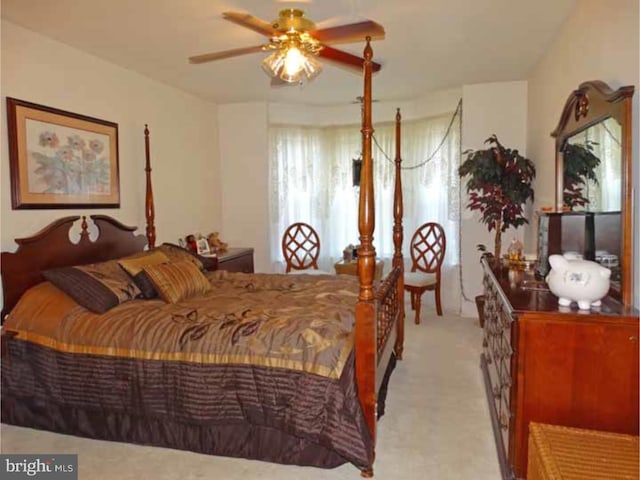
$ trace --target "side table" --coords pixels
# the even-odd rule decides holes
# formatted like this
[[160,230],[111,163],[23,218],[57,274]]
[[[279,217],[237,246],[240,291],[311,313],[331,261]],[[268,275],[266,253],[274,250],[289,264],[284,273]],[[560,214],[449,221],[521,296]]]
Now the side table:
[[[348,262],[342,260],[334,264],[336,274],[342,274],[358,276],[357,267],[358,262],[355,260]],[[374,278],[377,281],[381,280],[382,278],[384,262],[380,259],[376,259],[375,273]]]
[[253,248],[228,248],[227,250],[218,253],[218,269],[233,272],[250,273],[254,273]]

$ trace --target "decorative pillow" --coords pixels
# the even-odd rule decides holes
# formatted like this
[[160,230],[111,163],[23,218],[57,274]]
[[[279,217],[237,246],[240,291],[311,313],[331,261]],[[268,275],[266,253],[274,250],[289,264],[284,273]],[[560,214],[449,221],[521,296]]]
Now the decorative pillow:
[[119,304],[133,299],[141,293],[130,277],[126,274],[115,260],[100,263],[54,269],[43,272],[44,277],[82,306],[96,313],[103,313]]
[[200,270],[215,270],[217,266],[217,259],[215,258],[204,257],[193,252],[192,251],[170,243],[164,243],[155,249],[160,251],[163,253],[173,262],[185,260],[195,264]]
[[153,284],[146,273],[143,269],[147,266],[155,265],[170,262],[169,258],[159,250],[155,250],[142,255],[138,254],[118,260],[118,264],[130,275],[136,285],[141,290],[143,298],[150,299],[156,298],[158,294]]
[[179,261],[167,263],[147,266],[144,269],[162,299],[170,303],[175,303],[192,296],[205,293],[211,290],[211,285],[209,281],[193,262],[187,261]]

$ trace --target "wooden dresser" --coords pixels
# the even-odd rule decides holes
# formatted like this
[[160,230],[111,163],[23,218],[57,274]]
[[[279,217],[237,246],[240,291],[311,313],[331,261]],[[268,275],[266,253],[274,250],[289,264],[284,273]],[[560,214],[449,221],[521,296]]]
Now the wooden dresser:
[[639,386],[638,349],[639,323],[637,310],[626,308],[611,298],[605,298],[599,312],[580,313],[575,307],[561,311],[556,298],[546,287],[546,283],[536,281],[531,271],[508,269],[492,257],[482,259],[484,273],[485,317],[481,364],[500,464],[503,479],[526,478],[529,425],[530,421],[580,428],[638,435]]
[[233,272],[254,273],[253,248],[230,248],[225,251],[218,254],[218,269]]

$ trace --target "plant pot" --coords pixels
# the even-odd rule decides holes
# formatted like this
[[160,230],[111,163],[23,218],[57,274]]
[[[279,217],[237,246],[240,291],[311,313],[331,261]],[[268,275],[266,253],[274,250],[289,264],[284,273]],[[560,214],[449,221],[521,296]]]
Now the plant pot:
[[475,302],[477,307],[480,326],[482,329],[484,326],[484,312],[485,296],[483,295],[479,295],[475,297]]

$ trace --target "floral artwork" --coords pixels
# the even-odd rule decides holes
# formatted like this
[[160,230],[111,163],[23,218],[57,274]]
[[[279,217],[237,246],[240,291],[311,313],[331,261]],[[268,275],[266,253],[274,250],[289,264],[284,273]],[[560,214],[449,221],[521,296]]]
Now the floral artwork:
[[107,136],[48,124],[38,121],[26,120],[29,178],[29,193],[109,195],[110,191],[109,145]]
[[9,154],[11,179],[12,209],[57,208],[118,208],[120,204],[118,161],[118,127],[115,123],[7,97],[7,119],[9,138]]

